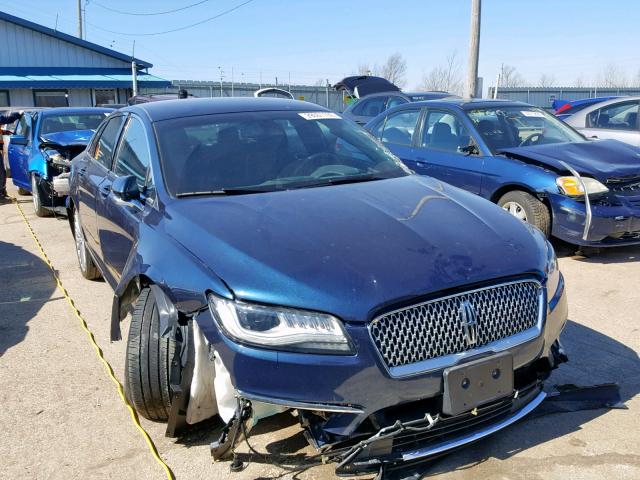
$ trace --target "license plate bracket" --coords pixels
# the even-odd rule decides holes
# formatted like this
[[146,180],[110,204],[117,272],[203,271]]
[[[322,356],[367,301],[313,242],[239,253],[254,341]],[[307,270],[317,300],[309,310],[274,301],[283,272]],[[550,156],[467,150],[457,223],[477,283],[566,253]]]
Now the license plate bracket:
[[457,415],[474,409],[479,406],[512,394],[513,390],[513,356],[508,352],[504,352],[445,369],[443,375],[444,383],[443,406],[442,412],[447,415]]

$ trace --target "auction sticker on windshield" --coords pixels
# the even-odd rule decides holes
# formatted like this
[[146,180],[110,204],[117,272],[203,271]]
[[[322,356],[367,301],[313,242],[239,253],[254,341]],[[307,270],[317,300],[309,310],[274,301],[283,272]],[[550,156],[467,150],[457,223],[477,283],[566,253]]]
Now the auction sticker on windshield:
[[534,111],[521,111],[522,115],[523,115],[527,117],[535,117],[544,118],[544,114],[542,112]]
[[332,112],[299,112],[298,115],[307,120],[313,120],[334,119],[340,119],[340,116]]

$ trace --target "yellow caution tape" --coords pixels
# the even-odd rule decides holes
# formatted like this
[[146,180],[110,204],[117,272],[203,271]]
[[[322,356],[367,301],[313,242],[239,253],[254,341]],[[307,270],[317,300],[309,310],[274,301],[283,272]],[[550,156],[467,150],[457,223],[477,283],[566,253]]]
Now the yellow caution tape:
[[59,287],[87,335],[99,359],[104,365],[108,375],[115,385],[120,398],[128,409],[133,423],[142,435],[147,444],[152,455],[156,461],[163,469],[166,474],[167,479],[174,480],[175,478],[173,473],[166,463],[162,460],[152,439],[140,423],[137,413],[127,399],[124,393],[123,386],[116,377],[112,367],[105,358],[103,352],[97,343],[93,334],[85,320],[66,289],[63,285],[53,265],[46,254],[44,249],[20,205],[16,199],[12,198],[30,233],[40,252],[42,258],[51,271],[58,287]]

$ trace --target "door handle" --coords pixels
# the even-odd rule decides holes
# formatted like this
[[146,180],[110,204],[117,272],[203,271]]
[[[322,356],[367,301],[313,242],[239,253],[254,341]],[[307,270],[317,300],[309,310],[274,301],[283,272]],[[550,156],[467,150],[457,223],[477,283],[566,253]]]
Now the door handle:
[[78,175],[82,177],[85,173],[87,169],[85,168],[87,167],[78,169]]
[[110,194],[111,190],[111,185],[106,185],[108,186],[103,186],[99,187],[99,190],[101,194],[103,197],[107,197]]

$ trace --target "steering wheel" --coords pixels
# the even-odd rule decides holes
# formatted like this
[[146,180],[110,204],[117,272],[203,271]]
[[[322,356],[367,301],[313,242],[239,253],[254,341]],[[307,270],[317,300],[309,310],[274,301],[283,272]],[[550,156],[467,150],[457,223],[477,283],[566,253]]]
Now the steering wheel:
[[349,174],[356,173],[359,171],[357,168],[351,167],[344,165],[325,165],[320,167],[311,173],[310,176],[317,179],[328,177],[345,176]]
[[519,147],[527,146],[533,144],[532,140],[537,137],[539,139],[538,140],[543,137],[543,134],[538,132],[539,133],[534,133],[526,137],[519,145]]
[[293,167],[291,176],[306,175],[310,172],[314,173],[323,166],[334,165],[339,161],[338,157],[335,154],[327,152],[319,152],[309,156],[298,162]]

